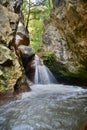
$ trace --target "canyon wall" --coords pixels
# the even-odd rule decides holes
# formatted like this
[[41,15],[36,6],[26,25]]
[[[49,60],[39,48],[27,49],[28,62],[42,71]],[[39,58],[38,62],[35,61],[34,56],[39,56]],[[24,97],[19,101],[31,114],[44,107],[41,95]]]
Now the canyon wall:
[[53,0],[53,8],[50,15],[50,19],[45,21],[45,31],[43,35],[43,47],[45,52],[49,54],[52,53],[56,62],[53,65],[53,69],[54,73],[59,74],[64,76],[81,78],[82,79],[87,79],[87,9],[86,11],[87,5],[87,1],[85,0]]
[[[18,46],[26,45],[24,47],[27,48],[25,47],[29,45],[29,39],[28,30],[25,28],[22,14],[20,10],[20,8],[23,2],[23,0],[16,0],[18,1],[10,0],[0,0],[0,93],[2,93],[8,91],[13,91],[15,90],[16,92],[23,91],[29,90],[29,88],[26,81],[26,77],[23,66],[22,59],[22,55],[24,56],[26,52],[27,51],[22,48],[23,49],[17,49],[21,47]],[[28,54],[26,54],[28,58],[28,55],[31,56]],[[19,53],[22,51],[22,54]],[[30,47],[26,47],[28,48]],[[33,54],[34,56],[34,53]]]

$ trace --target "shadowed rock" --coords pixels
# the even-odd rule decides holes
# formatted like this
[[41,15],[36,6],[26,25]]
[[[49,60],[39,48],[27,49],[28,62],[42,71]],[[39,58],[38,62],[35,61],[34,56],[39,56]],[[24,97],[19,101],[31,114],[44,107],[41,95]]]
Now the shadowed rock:
[[30,91],[30,88],[27,83],[26,76],[24,75],[19,78],[18,79],[15,85],[14,86],[14,94],[18,94],[23,92]]
[[61,4],[63,0],[52,0],[54,7],[57,7],[61,5],[59,4]]
[[14,7],[13,5],[15,13],[20,13],[20,8],[23,3],[23,0],[15,0]]
[[33,66],[34,58],[35,54],[33,50],[29,47],[28,46],[20,45],[18,48],[18,50],[22,59],[23,65],[25,69],[25,72],[28,78],[32,81],[33,81],[35,70],[35,68]]
[[81,127],[80,130],[87,130],[87,122],[84,122]]

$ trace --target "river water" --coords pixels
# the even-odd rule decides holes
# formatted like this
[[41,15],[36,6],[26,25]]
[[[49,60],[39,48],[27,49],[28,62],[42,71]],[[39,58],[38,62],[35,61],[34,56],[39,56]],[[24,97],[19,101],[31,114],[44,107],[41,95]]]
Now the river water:
[[49,84],[47,85],[35,85],[31,86],[32,91],[30,92],[23,93],[21,98],[13,101],[9,101],[1,103],[0,104],[0,130],[79,130],[83,123],[87,121],[87,90],[77,86],[64,85],[58,84]]

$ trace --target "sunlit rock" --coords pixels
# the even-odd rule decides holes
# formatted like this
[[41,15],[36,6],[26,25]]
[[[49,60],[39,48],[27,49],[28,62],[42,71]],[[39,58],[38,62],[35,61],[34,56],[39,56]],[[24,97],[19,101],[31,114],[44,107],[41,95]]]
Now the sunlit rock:
[[[23,80],[25,76],[26,75],[23,75],[24,72],[23,65],[22,65],[20,57],[19,58],[15,49],[15,39],[17,28],[17,27],[19,20],[19,14],[15,13],[14,12],[14,7],[13,9],[14,4],[14,0],[0,0],[0,93],[8,91],[12,91],[12,92],[14,91],[14,87],[17,83],[18,80],[21,76],[21,81],[24,81],[22,82],[20,87],[23,87],[23,89],[24,89],[24,87],[22,86],[25,86],[25,88],[29,85],[26,84],[26,77],[25,80]],[[24,91],[25,91],[25,90],[22,90]]]
[[18,17],[14,12],[10,12],[7,8],[1,5],[0,6],[0,44],[1,44],[5,43],[7,46],[11,46],[9,45],[13,43],[11,42],[13,42],[16,30],[17,27]]
[[2,64],[2,66],[5,62],[10,61],[12,61],[13,60],[11,54],[12,56],[11,51],[11,50],[6,47],[2,45],[0,45],[0,64]]
[[16,34],[15,43],[16,48],[20,45],[24,45],[28,46],[29,44],[29,33],[27,29],[25,27],[23,23],[19,22]]
[[33,49],[28,46],[22,45],[21,44],[18,48],[18,50],[21,56],[24,57],[30,58],[34,56],[35,54],[33,50],[31,50]]
[[53,1],[54,5],[54,7],[52,11],[51,10],[50,20],[47,22],[46,23],[45,31],[43,37],[44,48],[45,52],[51,52],[53,53],[57,64],[55,65],[54,66],[54,71],[61,75],[75,77],[86,78],[87,80],[87,9],[86,11],[87,5],[87,1],[85,0],[60,0],[61,3],[59,7],[58,4],[59,3],[55,4],[57,2],[59,2],[55,0]]

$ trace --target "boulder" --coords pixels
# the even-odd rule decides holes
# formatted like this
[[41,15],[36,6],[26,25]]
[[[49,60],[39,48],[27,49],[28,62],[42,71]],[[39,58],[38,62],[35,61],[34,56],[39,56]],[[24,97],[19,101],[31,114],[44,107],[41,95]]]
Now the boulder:
[[19,53],[22,59],[22,62],[25,69],[25,72],[29,79],[30,76],[29,76],[31,72],[32,69],[30,68],[32,68],[30,64],[32,63],[35,55],[34,51],[29,47],[28,46],[20,45],[18,48]]
[[23,57],[30,58],[34,56],[35,54],[35,53],[32,48],[28,47],[30,46],[20,45],[18,48],[18,50],[21,56]]
[[15,42],[15,46],[17,50],[18,46],[23,45],[24,45],[28,46],[29,44],[29,35],[28,30],[27,30],[22,22],[19,22],[16,34]]

